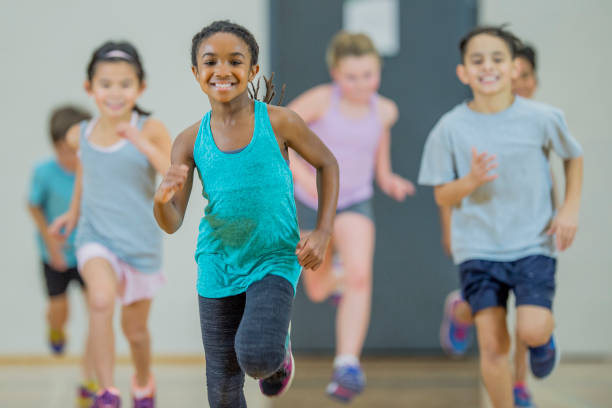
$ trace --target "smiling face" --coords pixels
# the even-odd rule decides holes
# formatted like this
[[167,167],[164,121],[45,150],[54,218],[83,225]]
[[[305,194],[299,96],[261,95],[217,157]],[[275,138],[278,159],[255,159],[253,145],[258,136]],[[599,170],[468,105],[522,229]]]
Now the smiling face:
[[202,90],[212,99],[219,102],[228,102],[247,92],[248,82],[254,79],[259,70],[259,65],[252,65],[251,54],[247,44],[239,37],[231,33],[220,32],[203,39],[198,48],[196,56],[197,66],[192,67],[192,71]]
[[127,62],[123,61],[102,61],[96,64],[95,70],[91,80],[85,81],[85,90],[93,97],[101,115],[112,117],[124,117],[131,113],[135,105],[137,100],[145,89],[145,84],[139,80],[134,66]]
[[358,56],[348,56],[342,57],[331,71],[331,75],[334,80],[339,86],[344,97],[353,102],[360,103],[367,103],[371,97],[379,88],[380,82],[381,69],[379,59],[376,55],[369,54]]
[[532,98],[537,88],[538,84],[536,74],[532,65],[526,58],[519,57],[514,60],[517,68],[517,75],[512,84],[513,92],[521,97]]
[[479,34],[470,39],[467,45],[462,64],[457,67],[457,75],[462,82],[470,87],[475,95],[491,96],[506,92],[511,93],[511,88],[512,80],[516,73],[510,50],[505,41],[498,37],[488,34]]

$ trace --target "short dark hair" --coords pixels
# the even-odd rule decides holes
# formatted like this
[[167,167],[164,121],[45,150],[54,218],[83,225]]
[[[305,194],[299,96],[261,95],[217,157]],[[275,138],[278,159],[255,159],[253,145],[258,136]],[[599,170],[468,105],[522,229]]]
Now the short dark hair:
[[461,60],[463,61],[467,50],[467,46],[470,40],[474,37],[481,34],[486,34],[500,38],[505,42],[509,49],[512,58],[515,58],[517,51],[523,47],[521,40],[508,30],[506,30],[506,24],[499,26],[480,26],[473,29],[469,32],[460,40],[459,47],[461,54]]
[[537,67],[536,63],[537,59],[537,55],[536,51],[533,46],[525,44],[520,48],[516,51],[515,58],[521,57],[527,60],[531,65],[535,72]]
[[51,114],[49,122],[49,132],[53,144],[56,144],[65,140],[68,130],[74,125],[82,121],[91,119],[91,114],[85,110],[74,106],[66,105],[54,109]]
[[244,41],[248,47],[251,55],[251,66],[256,65],[258,62],[259,47],[255,38],[251,32],[243,26],[229,21],[230,20],[218,20],[204,27],[200,32],[196,33],[192,39],[191,61],[193,66],[197,67],[197,54],[199,46],[203,40],[217,33],[230,33],[235,35]]

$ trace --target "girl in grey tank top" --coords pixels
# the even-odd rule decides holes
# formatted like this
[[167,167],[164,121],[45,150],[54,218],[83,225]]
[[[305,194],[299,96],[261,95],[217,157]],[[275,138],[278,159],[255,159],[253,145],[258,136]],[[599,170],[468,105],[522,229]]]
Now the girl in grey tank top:
[[97,118],[74,127],[68,133],[67,141],[79,152],[80,161],[70,210],[53,225],[54,230],[69,233],[78,220],[76,243],[79,268],[87,287],[90,316],[89,335],[96,375],[101,390],[92,400],[94,407],[120,407],[119,391],[113,386],[114,336],[112,322],[116,299],[122,301],[122,327],[130,346],[135,369],[132,386],[135,407],[154,407],[155,388],[150,366],[150,343],[147,322],[152,296],[164,282],[161,272],[161,233],[155,222],[152,211],[157,172],[164,175],[170,164],[170,137],[164,125],[136,106],[136,101],[144,89],[144,72],[138,53],[131,44],[107,42],[95,51],[87,70],[86,89],[97,105],[99,114]]

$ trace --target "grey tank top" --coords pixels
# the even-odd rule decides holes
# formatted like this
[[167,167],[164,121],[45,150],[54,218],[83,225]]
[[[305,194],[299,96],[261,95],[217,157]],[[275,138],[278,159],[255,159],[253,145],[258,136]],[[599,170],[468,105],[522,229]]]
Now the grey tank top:
[[[76,238],[77,249],[88,243],[98,243],[106,247],[120,259],[141,272],[146,273],[158,273],[161,268],[161,232],[153,216],[153,200],[156,184],[156,172],[145,155],[126,139],[108,147],[96,146],[89,141],[89,136],[97,120],[93,118],[92,122],[81,122],[80,157],[82,168],[82,188],[81,209]],[[131,123],[140,130],[147,118],[133,113]]]

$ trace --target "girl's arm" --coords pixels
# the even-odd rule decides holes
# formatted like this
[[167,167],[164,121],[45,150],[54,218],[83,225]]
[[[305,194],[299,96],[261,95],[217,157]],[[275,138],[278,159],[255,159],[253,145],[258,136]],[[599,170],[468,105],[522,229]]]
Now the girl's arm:
[[443,249],[447,256],[452,256],[451,243],[451,224],[452,208],[448,206],[440,206],[439,209],[440,222],[441,230],[441,241]]
[[338,165],[334,156],[314,133],[308,128],[303,120],[294,112],[288,109],[270,106],[268,110],[274,131],[284,142],[280,149],[292,148],[303,158],[315,168],[317,172],[318,210],[317,225],[315,230],[307,236],[302,238],[298,244],[296,251],[300,264],[307,269],[317,269],[321,263],[330,240],[337,203],[339,184],[339,172]]
[[[300,95],[287,106],[300,116],[305,123],[313,123],[322,117],[327,110],[330,100],[332,89],[330,85],[320,85]],[[312,174],[311,170],[303,160],[292,150],[289,151],[290,167],[296,184],[297,184],[309,193],[313,197],[317,197],[317,186],[316,177]]]
[[555,234],[555,241],[558,250],[562,251],[568,248],[572,244],[578,225],[578,217],[579,213],[582,184],[583,170],[583,156],[569,159],[564,161],[564,166],[566,183],[565,190],[565,199],[550,227],[548,231],[549,235]]
[[160,227],[168,233],[173,233],[181,226],[189,199],[191,193],[195,163],[193,156],[194,143],[197,136],[200,123],[198,122],[183,131],[176,139],[172,147],[170,167],[156,192],[154,199],[154,215]]
[[472,154],[471,169],[469,173],[463,177],[445,184],[434,186],[434,195],[436,203],[440,206],[453,206],[457,205],[466,197],[476,190],[480,186],[497,178],[497,174],[490,174],[497,166],[495,155],[491,155],[485,152],[478,153],[476,149],[472,147]]
[[396,105],[390,100],[380,98],[380,113],[383,124],[383,132],[380,138],[376,154],[376,179],[379,186],[383,192],[398,201],[403,201],[407,195],[414,195],[415,189],[413,183],[392,172],[390,149],[391,143],[391,128],[396,123],[398,116],[398,111]]
[[[49,233],[57,237],[68,238],[76,226],[80,214],[80,210],[82,191],[82,168],[80,158],[77,156],[77,162],[75,180],[70,205],[67,212],[57,217],[49,227]],[[66,137],[66,141],[69,146],[77,152],[79,148],[80,124],[76,124],[71,127],[68,132]]]
[[161,121],[151,118],[145,121],[141,132],[135,127],[128,123],[122,123],[117,126],[117,131],[120,136],[126,138],[140,150],[147,158],[151,164],[159,174],[165,175],[170,165],[171,138],[166,128]]

